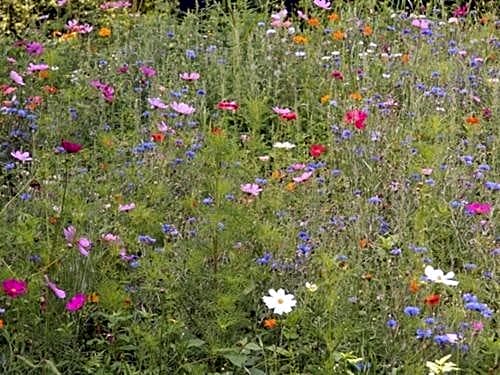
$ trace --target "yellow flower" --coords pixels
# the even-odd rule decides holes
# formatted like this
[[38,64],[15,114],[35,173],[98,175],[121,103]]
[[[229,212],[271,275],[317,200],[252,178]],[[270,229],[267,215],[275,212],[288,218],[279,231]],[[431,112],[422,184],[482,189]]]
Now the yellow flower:
[[78,34],[77,32],[68,32],[70,33],[63,34],[60,38],[61,40],[66,41],[71,40],[77,38]]
[[360,100],[362,99],[362,95],[358,92],[353,92],[355,93],[351,93],[349,96],[350,99],[359,101]]
[[300,35],[297,35],[293,37],[293,42],[296,44],[307,44],[308,42],[308,38],[304,36]]
[[112,36],[111,35],[111,29],[106,27],[103,27],[99,29],[98,34],[99,36],[104,38]]
[[285,189],[290,192],[294,192],[296,188],[296,184],[294,182],[290,182],[286,184]]
[[331,98],[331,95],[327,94],[322,96],[321,96],[320,100],[321,104],[325,104],[329,102]]

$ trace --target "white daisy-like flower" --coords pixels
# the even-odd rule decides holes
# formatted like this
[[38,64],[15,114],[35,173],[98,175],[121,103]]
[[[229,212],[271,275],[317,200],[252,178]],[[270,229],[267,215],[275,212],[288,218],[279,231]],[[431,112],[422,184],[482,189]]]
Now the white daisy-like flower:
[[269,295],[262,298],[264,302],[269,309],[272,309],[275,314],[282,315],[283,313],[287,313],[291,312],[293,307],[296,305],[296,301],[294,295],[290,294],[286,294],[285,290],[281,288],[276,291],[275,289],[271,289],[268,291]]
[[292,149],[296,147],[297,146],[287,141],[285,142],[277,142],[273,144],[273,148],[284,149],[288,149],[286,150]]
[[436,283],[441,283],[450,286],[457,286],[459,282],[453,279],[455,276],[454,272],[449,272],[445,274],[444,273],[441,269],[434,269],[431,265],[430,267],[429,265],[425,267],[424,272],[427,279],[429,281]]

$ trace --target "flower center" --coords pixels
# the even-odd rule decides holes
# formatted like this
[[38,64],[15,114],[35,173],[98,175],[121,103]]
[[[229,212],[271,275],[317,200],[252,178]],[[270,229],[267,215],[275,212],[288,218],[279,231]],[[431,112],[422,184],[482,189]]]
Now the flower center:
[[284,302],[285,301],[281,298],[280,297],[277,301],[278,304],[283,304]]

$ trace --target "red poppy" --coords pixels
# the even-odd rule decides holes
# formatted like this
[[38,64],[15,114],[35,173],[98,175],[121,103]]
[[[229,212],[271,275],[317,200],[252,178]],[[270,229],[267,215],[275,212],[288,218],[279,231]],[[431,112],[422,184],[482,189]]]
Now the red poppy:
[[164,141],[165,137],[165,135],[163,133],[159,132],[151,134],[151,137],[154,142],[156,142],[160,143]]
[[317,158],[327,151],[327,147],[321,144],[314,144],[310,146],[309,152],[312,157]]
[[432,308],[433,307],[437,306],[440,302],[440,298],[441,298],[439,294],[432,294],[427,296],[426,296],[424,301],[426,305]]
[[60,146],[68,153],[77,153],[82,149],[82,145],[65,140],[61,140],[61,144]]
[[286,120],[296,120],[297,118],[297,114],[295,112],[291,111],[291,112],[280,114],[280,118]]

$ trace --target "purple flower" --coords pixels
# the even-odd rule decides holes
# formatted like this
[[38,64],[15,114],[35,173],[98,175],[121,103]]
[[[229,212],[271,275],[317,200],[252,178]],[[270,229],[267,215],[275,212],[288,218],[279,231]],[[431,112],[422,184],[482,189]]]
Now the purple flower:
[[314,5],[325,10],[327,10],[331,9],[331,2],[330,2],[326,0],[314,0]]
[[89,256],[90,253],[89,252],[92,246],[92,245],[91,241],[87,238],[85,237],[81,237],[77,242],[78,247],[80,254],[86,257]]
[[39,56],[44,52],[44,48],[42,44],[37,42],[30,42],[26,44],[25,47],[26,52],[32,56]]
[[127,204],[120,204],[118,208],[119,211],[122,212],[127,212],[132,210],[135,209],[136,206],[135,203],[131,203]]
[[404,313],[408,316],[412,317],[416,316],[420,314],[420,308],[413,306],[408,306],[404,308]]
[[51,282],[47,275],[44,275],[44,278],[47,285],[52,291],[56,297],[62,299],[66,298],[66,292],[58,287],[55,283]]
[[76,229],[74,226],[70,226],[68,227],[63,229],[63,232],[68,245],[70,245],[74,242],[76,234]]
[[171,109],[178,113],[185,115],[190,115],[194,113],[196,109],[193,107],[185,103],[179,102],[172,102],[170,105]]

